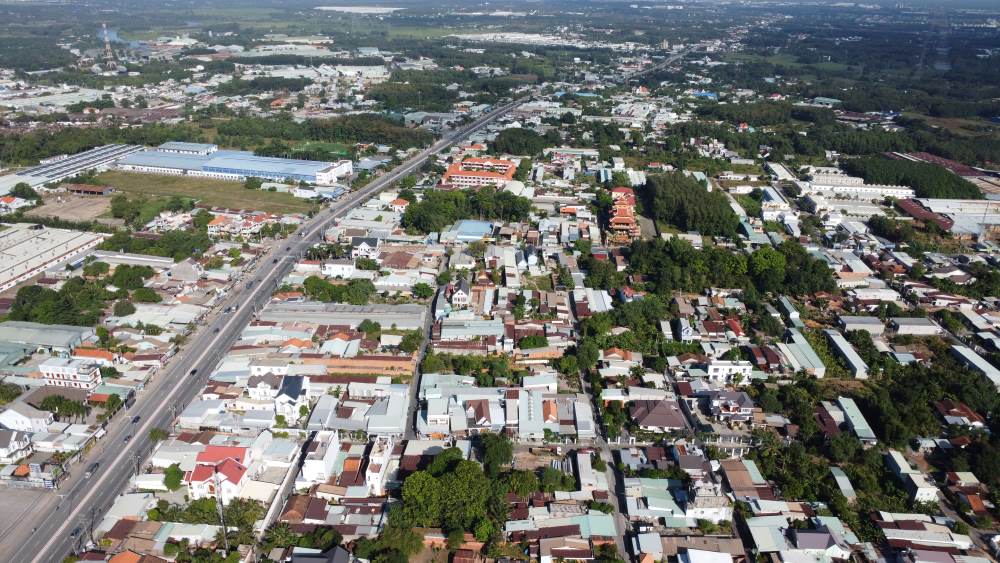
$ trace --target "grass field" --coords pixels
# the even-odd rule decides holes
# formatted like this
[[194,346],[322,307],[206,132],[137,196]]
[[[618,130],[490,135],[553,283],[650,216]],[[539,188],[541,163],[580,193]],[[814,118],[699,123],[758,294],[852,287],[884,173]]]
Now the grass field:
[[929,125],[938,127],[945,129],[954,134],[967,137],[982,136],[994,139],[1000,139],[1000,126],[984,119],[978,118],[943,118],[908,112],[903,115],[909,118],[914,118],[922,120]]
[[855,67],[840,63],[826,62],[807,64],[799,63],[794,55],[784,53],[765,57],[759,55],[744,53],[732,53],[723,58],[730,62],[742,61],[743,62],[766,62],[777,65],[801,69],[814,69],[826,72],[837,72],[849,70]]
[[313,150],[324,150],[332,153],[339,154],[343,156],[347,156],[351,154],[351,146],[344,143],[313,141],[307,141],[307,142],[294,146],[292,150],[293,152],[297,152]]
[[97,179],[100,184],[109,185],[128,195],[144,195],[152,197],[160,197],[181,196],[195,199],[201,204],[216,207],[263,211],[281,214],[285,213],[306,212],[311,208],[311,203],[288,194],[244,189],[241,183],[204,178],[194,178],[109,171],[99,175]]

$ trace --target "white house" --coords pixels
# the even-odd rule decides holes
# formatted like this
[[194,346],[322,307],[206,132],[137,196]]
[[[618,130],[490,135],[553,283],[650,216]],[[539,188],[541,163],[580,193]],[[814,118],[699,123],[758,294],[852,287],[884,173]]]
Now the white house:
[[11,430],[15,430],[23,432],[35,433],[46,432],[49,425],[53,423],[54,419],[53,414],[49,412],[39,410],[21,401],[17,401],[8,405],[7,409],[0,413],[0,426]]
[[238,497],[247,479],[247,468],[230,457],[214,465],[208,464],[199,464],[191,471],[187,473],[185,480],[188,485],[189,497],[193,499],[212,498],[220,497],[224,506]]
[[33,451],[30,438],[27,433],[13,430],[0,430],[0,463],[9,464],[14,463],[30,455]]
[[282,376],[269,373],[265,374],[251,376],[247,381],[247,394],[250,399],[257,401],[273,401],[276,397],[282,381]]
[[374,237],[352,237],[351,242],[352,249],[351,254],[352,258],[356,259],[362,257],[377,260],[380,253],[381,239]]
[[326,260],[322,265],[322,274],[327,277],[334,278],[340,278],[347,279],[352,277],[355,272],[355,264],[353,260],[347,259]]
[[712,360],[707,366],[706,371],[710,380],[722,383],[731,383],[738,379],[740,383],[744,385],[748,384],[752,370],[752,363],[747,361]]
[[283,378],[278,392],[275,398],[275,414],[285,417],[286,421],[291,422],[299,419],[300,415],[300,410],[302,406],[308,407],[310,403],[310,393],[309,378],[305,376],[295,375],[296,376],[288,375]]

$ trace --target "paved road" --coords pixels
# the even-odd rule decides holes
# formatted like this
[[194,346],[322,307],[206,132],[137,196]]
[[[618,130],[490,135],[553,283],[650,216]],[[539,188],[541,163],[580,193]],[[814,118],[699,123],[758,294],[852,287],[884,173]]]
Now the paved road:
[[688,54],[694,51],[698,47],[692,47],[682,51],[669,56],[669,57],[659,63],[646,68],[625,74],[617,80],[621,83],[626,83],[635,78],[664,68],[683,58]]
[[[198,393],[206,382],[207,376],[255,313],[269,301],[271,293],[307,249],[320,239],[334,218],[344,214],[423,165],[426,160],[506,113],[529,98],[525,97],[500,107],[466,126],[446,133],[442,139],[356,192],[352,192],[319,213],[308,222],[293,236],[260,261],[257,272],[246,276],[246,280],[229,294],[221,306],[239,305],[237,311],[208,319],[183,349],[138,397],[134,406],[110,426],[108,433],[57,494],[47,496],[17,530],[4,540],[0,552],[0,560],[39,563],[55,561],[88,542],[92,523],[101,517],[121,491],[125,490],[139,462],[148,456],[153,446],[148,435],[150,429],[170,426],[174,418]],[[89,479],[79,474],[95,461],[100,464],[99,470]],[[140,416],[138,424],[130,424],[133,416]]]

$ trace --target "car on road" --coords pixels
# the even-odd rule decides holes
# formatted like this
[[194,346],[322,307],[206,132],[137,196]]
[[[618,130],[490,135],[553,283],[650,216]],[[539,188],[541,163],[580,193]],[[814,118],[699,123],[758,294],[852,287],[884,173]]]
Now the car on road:
[[219,327],[215,327],[212,332],[216,334],[219,333],[220,331]]
[[193,376],[197,374],[197,368],[195,368],[190,370],[189,375]]
[[278,261],[277,257],[276,259],[275,257],[272,261],[273,264],[276,264]]
[[139,416],[134,416],[132,419],[132,424],[136,424],[140,421],[141,417]]
[[83,476],[88,479],[94,475],[99,467],[99,462],[95,462],[89,465]]
[[129,443],[132,438],[132,435],[130,434],[128,435],[126,435],[123,440],[123,443]]

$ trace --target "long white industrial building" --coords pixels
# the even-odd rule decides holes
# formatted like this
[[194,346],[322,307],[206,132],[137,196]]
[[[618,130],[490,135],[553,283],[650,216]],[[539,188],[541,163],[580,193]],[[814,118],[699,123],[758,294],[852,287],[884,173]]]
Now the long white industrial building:
[[4,291],[30,278],[40,274],[53,265],[69,260],[98,245],[105,237],[101,234],[44,227],[40,225],[17,223],[0,232],[0,291]]

